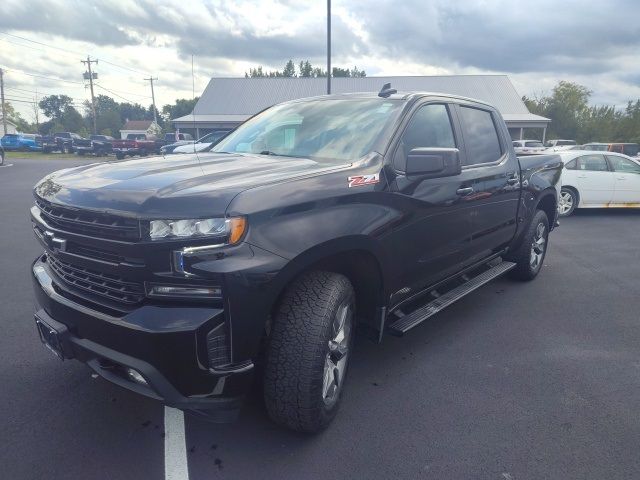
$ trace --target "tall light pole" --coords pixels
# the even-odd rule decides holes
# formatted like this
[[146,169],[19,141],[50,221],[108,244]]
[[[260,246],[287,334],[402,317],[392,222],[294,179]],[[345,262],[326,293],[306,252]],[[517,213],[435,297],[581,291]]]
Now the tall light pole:
[[327,0],[327,94],[331,94],[331,0]]

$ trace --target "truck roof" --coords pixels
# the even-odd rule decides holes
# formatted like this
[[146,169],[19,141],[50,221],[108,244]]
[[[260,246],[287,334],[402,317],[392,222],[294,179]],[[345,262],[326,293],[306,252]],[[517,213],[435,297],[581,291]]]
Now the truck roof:
[[[390,99],[395,100],[403,100],[407,101],[430,96],[449,98],[455,100],[463,100],[481,104],[495,108],[490,104],[484,101],[467,97],[439,92],[408,91],[394,93],[386,97],[379,97],[378,92],[365,92],[345,93],[333,94],[310,97],[303,98],[290,101],[291,102],[302,102],[314,100],[351,99],[371,99],[380,98],[384,100]],[[281,102],[285,104],[290,102]]]

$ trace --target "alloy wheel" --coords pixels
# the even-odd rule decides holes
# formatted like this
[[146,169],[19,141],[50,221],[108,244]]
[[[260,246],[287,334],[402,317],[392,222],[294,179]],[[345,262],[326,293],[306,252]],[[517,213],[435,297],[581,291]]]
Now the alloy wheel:
[[565,215],[569,213],[572,209],[574,205],[574,198],[572,193],[565,190],[561,192],[558,203],[558,210],[560,215]]
[[323,376],[323,385],[322,394],[323,400],[327,405],[331,405],[337,401],[343,383],[346,370],[349,352],[350,339],[352,330],[352,313],[350,303],[345,303],[337,309],[332,325],[331,339],[328,342],[328,351],[326,355]]
[[539,267],[543,259],[546,247],[546,228],[543,223],[539,223],[536,228],[531,248],[530,261],[530,265],[533,270],[537,270]]

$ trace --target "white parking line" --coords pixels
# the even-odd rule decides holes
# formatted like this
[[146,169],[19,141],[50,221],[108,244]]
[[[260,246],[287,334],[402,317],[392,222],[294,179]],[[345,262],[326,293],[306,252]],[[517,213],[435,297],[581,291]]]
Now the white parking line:
[[183,411],[164,406],[164,431],[165,435],[164,442],[165,464],[165,480],[189,480],[186,446],[186,441],[184,417]]
[[0,165],[0,168],[9,167],[13,166],[13,164],[3,164],[5,165]]

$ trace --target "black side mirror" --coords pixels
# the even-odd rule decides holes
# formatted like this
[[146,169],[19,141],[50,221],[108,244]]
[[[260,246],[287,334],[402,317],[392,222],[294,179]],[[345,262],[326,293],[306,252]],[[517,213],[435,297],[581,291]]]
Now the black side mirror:
[[414,175],[418,175],[425,178],[438,178],[457,175],[461,173],[461,165],[458,148],[414,148],[408,154],[406,160],[406,172],[407,176]]

